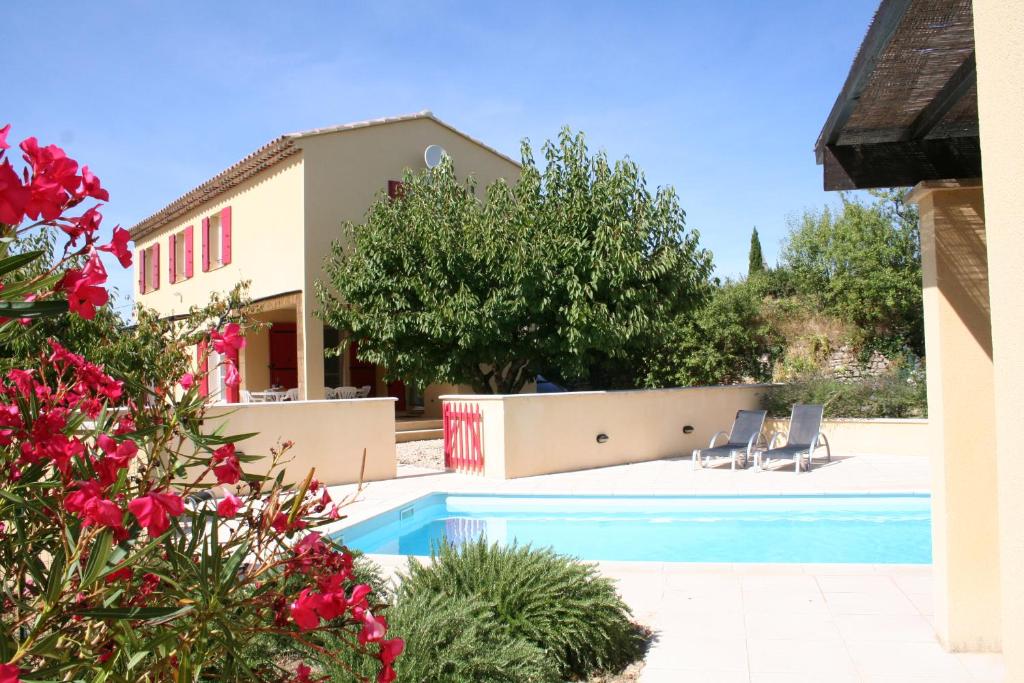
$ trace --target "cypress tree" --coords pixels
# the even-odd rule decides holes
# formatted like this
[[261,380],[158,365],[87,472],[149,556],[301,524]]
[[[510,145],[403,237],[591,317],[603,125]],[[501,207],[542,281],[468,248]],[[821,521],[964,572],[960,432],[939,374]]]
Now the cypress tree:
[[748,260],[748,277],[755,273],[764,272],[766,268],[761,245],[756,227],[754,227],[751,238]]

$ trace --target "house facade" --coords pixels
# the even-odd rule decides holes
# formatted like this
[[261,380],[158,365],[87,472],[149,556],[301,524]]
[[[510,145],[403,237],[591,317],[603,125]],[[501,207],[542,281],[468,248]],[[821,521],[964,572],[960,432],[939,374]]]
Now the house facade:
[[[338,344],[339,334],[315,316],[318,306],[314,285],[323,275],[323,261],[340,232],[342,221],[361,221],[374,200],[386,191],[393,194],[404,171],[425,169],[424,151],[430,145],[439,145],[450,156],[460,176],[474,176],[482,186],[501,178],[513,181],[520,175],[518,163],[425,112],[282,135],[135,225],[130,231],[137,249],[134,278],[136,301],[167,317],[185,314],[192,305],[203,306],[214,292],[226,292],[240,281],[249,281],[253,316],[269,324],[266,329],[249,334],[239,360],[241,391],[260,391],[275,386],[297,389],[301,400],[325,399],[325,387],[370,385],[372,396],[394,396],[401,411],[420,399],[400,381],[387,382],[385,370],[359,360],[353,348],[342,358],[325,358],[324,349]],[[225,389],[219,377],[212,377],[209,392],[219,400],[238,402],[238,393]]]

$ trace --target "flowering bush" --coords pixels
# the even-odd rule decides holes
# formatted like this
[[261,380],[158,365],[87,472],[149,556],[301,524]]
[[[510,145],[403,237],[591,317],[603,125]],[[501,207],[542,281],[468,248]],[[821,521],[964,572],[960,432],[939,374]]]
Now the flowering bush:
[[[136,681],[315,680],[312,671],[299,661],[302,652],[330,658],[314,637],[326,632],[364,658],[376,660],[374,680],[388,683],[396,678],[392,665],[404,646],[400,639],[390,639],[369,585],[355,581],[352,556],[313,529],[338,517],[345,501],[336,501],[309,475],[299,487],[285,486],[280,468],[289,444],[262,456],[243,453],[238,445],[246,436],[204,431],[205,399],[199,395],[200,375],[194,371],[155,378],[146,372],[117,374],[50,337],[31,366],[9,369],[0,384],[0,683],[42,680]],[[99,206],[90,206],[74,218],[68,214],[88,201],[109,199],[98,178],[55,146],[41,147],[33,137],[20,143],[26,165],[19,174],[7,156],[9,125],[0,132],[0,338],[55,314],[91,319],[107,304],[106,273],[98,251],[109,251],[126,268],[131,262],[127,231],[115,227],[111,242],[98,245]],[[203,337],[229,360],[244,344],[244,325],[226,304],[147,336],[172,367],[187,367],[190,349]],[[243,653],[268,636],[294,641],[294,672],[278,663],[251,665]],[[39,250],[16,251],[34,232],[59,230],[68,237],[62,253],[41,267]],[[267,474],[246,473],[245,464],[270,461]],[[227,382],[238,382],[237,367],[226,369]],[[352,680],[369,680],[353,671]]]

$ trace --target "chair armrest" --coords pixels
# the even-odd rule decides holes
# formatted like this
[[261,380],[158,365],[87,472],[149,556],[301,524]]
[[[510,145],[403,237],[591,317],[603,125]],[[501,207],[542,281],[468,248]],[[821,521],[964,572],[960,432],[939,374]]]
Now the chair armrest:
[[778,431],[771,433],[768,445],[768,450],[775,448],[777,440],[783,437],[783,433]]
[[751,455],[755,445],[759,442],[761,434],[756,432],[748,441],[746,451],[749,459]]
[[719,436],[725,436],[727,439],[729,435],[728,432],[720,431],[713,435],[709,443],[708,448],[714,448],[715,442]]
[[820,432],[817,437],[819,444],[823,443],[826,449],[827,459],[830,463],[831,457],[831,452],[830,445],[826,436],[823,432]]

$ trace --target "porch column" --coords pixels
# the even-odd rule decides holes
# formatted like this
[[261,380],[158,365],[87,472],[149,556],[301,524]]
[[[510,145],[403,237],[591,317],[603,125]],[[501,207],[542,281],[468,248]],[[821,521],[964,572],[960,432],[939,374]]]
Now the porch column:
[[935,626],[943,645],[953,651],[997,651],[1000,647],[998,520],[992,346],[983,197],[979,182],[943,181],[919,184],[909,198],[919,206],[920,214],[932,488],[932,522]]
[[1021,131],[1021,113],[1024,109],[1024,17],[1019,4],[1000,0],[975,0],[973,7],[978,70],[978,96],[990,277],[991,321],[995,370],[995,426],[998,469],[1001,562],[1004,569],[1002,578],[1003,654],[1007,681],[1024,680],[1024,583],[1019,576],[1024,567],[1024,451],[1021,433],[1024,421],[1024,267],[1021,262],[1024,251],[1024,194],[1021,187],[1021,165],[1024,158],[1024,136]]

